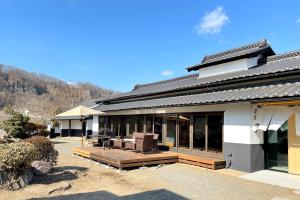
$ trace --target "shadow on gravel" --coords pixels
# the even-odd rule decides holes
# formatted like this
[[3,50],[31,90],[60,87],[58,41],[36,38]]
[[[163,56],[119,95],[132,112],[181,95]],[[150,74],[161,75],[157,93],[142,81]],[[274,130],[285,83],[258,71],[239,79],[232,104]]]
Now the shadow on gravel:
[[43,176],[34,176],[32,183],[35,184],[50,184],[59,182],[64,181],[74,180],[80,177],[81,176],[85,176],[88,168],[76,166],[62,166],[60,167],[53,167],[49,173]]
[[130,195],[120,196],[111,193],[106,191],[101,191],[86,193],[82,193],[67,195],[54,196],[50,197],[38,198],[33,198],[30,200],[50,200],[54,199],[59,200],[70,200],[79,199],[100,200],[116,200],[114,199],[128,200],[132,199],[139,200],[161,199],[184,200],[187,200],[187,198],[181,196],[170,191],[163,189],[159,189],[161,190],[156,190],[139,193]]

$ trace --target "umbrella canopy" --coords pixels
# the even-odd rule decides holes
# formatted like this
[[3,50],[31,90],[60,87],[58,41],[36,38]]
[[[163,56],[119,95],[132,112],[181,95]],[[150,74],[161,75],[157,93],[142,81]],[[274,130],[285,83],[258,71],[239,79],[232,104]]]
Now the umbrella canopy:
[[105,115],[106,113],[93,109],[83,106],[79,106],[65,112],[59,114],[54,117],[58,119],[65,118],[74,118],[90,116],[95,115]]

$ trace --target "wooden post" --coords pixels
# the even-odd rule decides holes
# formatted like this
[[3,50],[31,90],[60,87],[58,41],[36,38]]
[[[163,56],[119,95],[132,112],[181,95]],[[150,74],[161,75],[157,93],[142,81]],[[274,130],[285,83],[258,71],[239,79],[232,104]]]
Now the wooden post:
[[83,149],[83,133],[84,135],[83,130],[83,120],[81,115],[80,119],[81,125],[81,132],[82,130],[81,139],[81,145]]
[[190,138],[189,139],[190,147],[189,147],[192,152],[193,148],[193,131],[194,119],[192,114],[188,115],[190,116],[190,134],[189,132]]
[[71,120],[69,120],[69,126],[68,133],[68,137],[70,137],[71,131]]

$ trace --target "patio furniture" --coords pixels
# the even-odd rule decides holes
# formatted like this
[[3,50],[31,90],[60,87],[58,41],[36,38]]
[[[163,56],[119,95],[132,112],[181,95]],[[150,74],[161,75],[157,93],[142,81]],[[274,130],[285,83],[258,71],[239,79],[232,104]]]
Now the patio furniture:
[[121,139],[116,139],[112,140],[113,142],[113,147],[116,148],[123,149],[124,148],[124,144],[125,144],[123,140]]
[[99,146],[100,144],[99,145],[99,141],[98,137],[91,137],[91,141],[90,139],[91,143],[91,144],[94,148],[94,146]]
[[156,150],[158,149],[158,142],[159,134],[153,134],[153,149]]
[[152,134],[145,134],[143,138],[137,137],[136,140],[136,151],[142,152],[153,151],[153,139],[154,135]]
[[145,134],[144,133],[134,132],[132,136],[132,139],[124,139],[125,143],[125,149],[135,150],[136,148],[136,138],[143,138]]

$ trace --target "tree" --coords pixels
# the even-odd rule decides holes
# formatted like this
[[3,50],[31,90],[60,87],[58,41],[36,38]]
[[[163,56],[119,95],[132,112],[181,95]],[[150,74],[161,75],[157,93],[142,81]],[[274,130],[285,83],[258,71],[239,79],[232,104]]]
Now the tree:
[[24,116],[20,113],[16,112],[12,112],[11,115],[11,117],[7,120],[3,122],[2,127],[7,133],[9,135],[15,138],[20,138],[22,139],[27,138],[29,137],[29,133],[26,129],[30,118],[26,116]]

